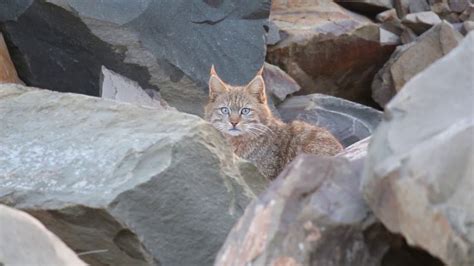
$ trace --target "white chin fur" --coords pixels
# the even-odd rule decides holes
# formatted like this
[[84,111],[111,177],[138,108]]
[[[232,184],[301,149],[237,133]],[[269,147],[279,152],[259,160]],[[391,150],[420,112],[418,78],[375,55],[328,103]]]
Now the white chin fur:
[[231,136],[238,136],[243,134],[243,133],[240,129],[239,131],[233,130],[227,130],[225,133]]

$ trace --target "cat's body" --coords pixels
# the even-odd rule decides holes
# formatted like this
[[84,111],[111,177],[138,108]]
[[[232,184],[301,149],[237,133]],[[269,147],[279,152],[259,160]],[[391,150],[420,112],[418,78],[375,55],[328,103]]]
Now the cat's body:
[[270,179],[275,178],[283,169],[289,163],[300,153],[308,153],[322,155],[334,155],[342,150],[342,146],[331,133],[325,129],[313,126],[304,122],[296,121],[289,124],[284,123],[272,115],[266,103],[265,87],[261,72],[245,87],[231,86],[221,81],[212,68],[209,84],[210,95],[209,102],[205,108],[205,118],[221,131],[233,147],[237,155],[254,163],[262,174]]

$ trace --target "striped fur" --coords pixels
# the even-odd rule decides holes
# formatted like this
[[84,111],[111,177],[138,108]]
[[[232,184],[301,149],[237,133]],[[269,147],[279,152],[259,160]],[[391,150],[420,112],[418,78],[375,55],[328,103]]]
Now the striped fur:
[[[333,156],[342,150],[342,146],[330,132],[323,128],[316,127],[301,121],[295,121],[289,124],[285,124],[277,118],[273,117],[266,102],[265,85],[260,71],[254,79],[245,87],[232,86],[223,82],[212,68],[209,83],[209,101],[205,108],[205,119],[209,122],[223,134],[233,147],[237,155],[254,163],[263,175],[270,179],[274,179],[283,169],[286,165],[300,153],[307,153]],[[249,113],[243,108],[249,108]]]

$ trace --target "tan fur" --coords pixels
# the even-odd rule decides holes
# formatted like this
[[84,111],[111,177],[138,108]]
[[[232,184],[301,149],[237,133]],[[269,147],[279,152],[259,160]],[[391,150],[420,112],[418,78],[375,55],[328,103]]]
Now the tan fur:
[[[333,156],[342,150],[342,146],[332,134],[324,128],[316,127],[301,121],[294,121],[289,124],[285,124],[277,118],[272,116],[266,101],[265,86],[262,76],[262,71],[258,72],[256,77],[246,86],[232,86],[223,82],[212,67],[209,85],[209,101],[205,108],[205,119],[220,131],[232,145],[237,155],[254,163],[264,176],[270,179],[275,178],[291,160],[301,153],[307,153]],[[242,108],[249,108],[250,112],[246,114]],[[229,113],[225,114],[223,108],[227,108]]]

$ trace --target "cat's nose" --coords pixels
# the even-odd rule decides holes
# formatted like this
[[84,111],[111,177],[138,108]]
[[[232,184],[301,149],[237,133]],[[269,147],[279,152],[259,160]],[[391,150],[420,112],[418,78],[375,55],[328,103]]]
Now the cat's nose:
[[239,122],[230,122],[234,128],[235,128],[238,123]]

